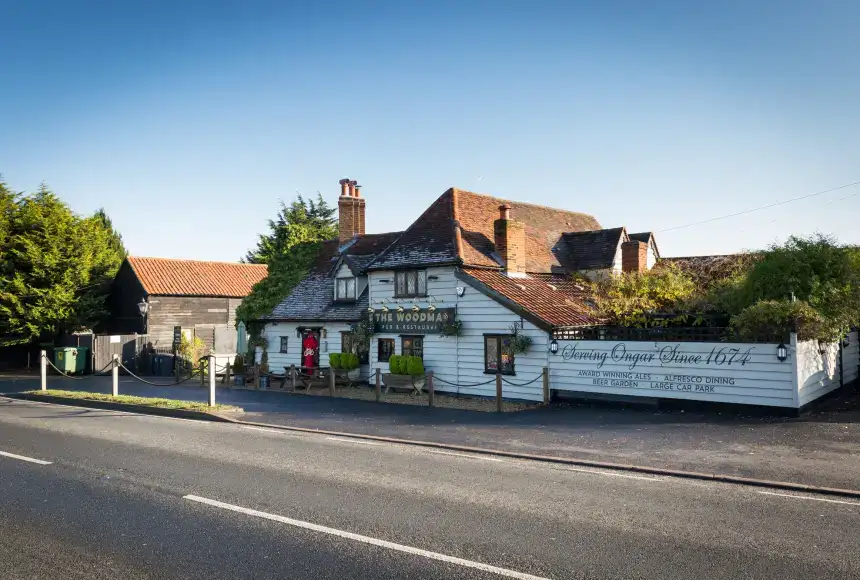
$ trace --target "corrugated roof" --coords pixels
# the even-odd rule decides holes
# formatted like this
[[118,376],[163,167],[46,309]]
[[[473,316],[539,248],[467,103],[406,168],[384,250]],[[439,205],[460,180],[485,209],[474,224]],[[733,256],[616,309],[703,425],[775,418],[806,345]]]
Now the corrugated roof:
[[267,265],[203,261],[131,256],[126,259],[148,295],[210,296],[242,298],[248,295],[255,284],[267,276]]
[[564,327],[596,325],[601,322],[588,302],[591,296],[590,292],[586,286],[565,275],[542,274],[530,275],[524,278],[510,278],[500,271],[475,268],[462,268],[463,273],[491,291],[490,296],[494,293],[514,303],[541,320],[549,327]]

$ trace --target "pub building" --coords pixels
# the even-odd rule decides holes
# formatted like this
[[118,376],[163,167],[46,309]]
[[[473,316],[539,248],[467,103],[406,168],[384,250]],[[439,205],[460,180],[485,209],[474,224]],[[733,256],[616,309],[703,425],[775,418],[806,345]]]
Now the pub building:
[[[624,227],[605,229],[590,215],[498,198],[453,188],[446,191],[403,231],[374,234],[365,233],[366,202],[356,181],[340,180],[338,238],[324,243],[306,278],[264,320],[269,366],[275,373],[294,365],[305,370],[328,366],[328,354],[351,351],[354,326],[366,320],[373,331],[369,349],[359,353],[362,376],[372,377],[377,369],[389,374],[389,356],[396,354],[422,357],[425,369],[434,371],[437,391],[486,396],[495,395],[495,385],[485,383],[500,371],[507,379],[505,398],[541,401],[542,383],[536,379],[549,364],[552,331],[596,324],[587,289],[570,275],[577,272],[593,278],[623,271],[641,271],[652,267],[660,256],[652,233],[629,234]],[[529,348],[513,348],[523,337],[531,339]]]

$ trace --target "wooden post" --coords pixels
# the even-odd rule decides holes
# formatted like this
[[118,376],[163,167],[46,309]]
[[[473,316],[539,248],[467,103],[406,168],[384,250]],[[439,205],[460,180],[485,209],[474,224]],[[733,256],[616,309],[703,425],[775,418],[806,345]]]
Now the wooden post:
[[378,368],[376,368],[375,375],[375,394],[376,402],[381,402],[381,370]]
[[428,404],[430,408],[435,406],[435,400],[434,377],[434,373],[432,370],[427,373]]
[[208,359],[209,371],[209,399],[208,403],[210,407],[215,407],[216,391],[216,386],[215,359],[214,355],[209,355]]
[[499,372],[496,375],[496,400],[497,412],[502,413],[502,391],[502,376]]
[[331,368],[329,370],[329,384],[330,396],[335,397],[335,369]]
[[199,362],[200,384],[201,387],[205,386],[205,364],[202,359]]
[[40,368],[41,386],[41,390],[47,390],[47,354],[45,350],[42,350],[40,354]]
[[290,372],[291,386],[293,391],[297,390],[296,389],[296,369],[295,364],[291,364],[290,367]]
[[549,369],[546,367],[544,367],[542,372],[543,392],[543,401],[545,405],[548,405],[550,401],[549,376]]
[[259,386],[260,370],[259,366],[260,365],[255,362],[254,366],[253,379],[253,384],[254,388],[258,388]]
[[114,353],[113,357],[112,374],[112,395],[115,397],[119,395],[119,355]]

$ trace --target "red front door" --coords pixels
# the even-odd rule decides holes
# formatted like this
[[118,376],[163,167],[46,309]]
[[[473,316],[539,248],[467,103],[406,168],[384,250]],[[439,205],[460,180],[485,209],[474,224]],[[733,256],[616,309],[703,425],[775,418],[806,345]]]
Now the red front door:
[[319,343],[318,332],[308,330],[303,331],[302,340],[301,366],[304,368],[317,368],[319,365]]

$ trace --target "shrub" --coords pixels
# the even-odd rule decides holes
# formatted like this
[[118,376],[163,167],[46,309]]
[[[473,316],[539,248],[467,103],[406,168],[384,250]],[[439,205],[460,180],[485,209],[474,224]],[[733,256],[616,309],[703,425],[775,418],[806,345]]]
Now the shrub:
[[400,357],[397,355],[391,355],[389,359],[389,369],[392,374],[398,374],[399,360]]
[[410,356],[407,363],[406,374],[413,376],[418,376],[424,374],[424,367],[423,362],[421,358],[416,356]]
[[236,356],[233,363],[232,368],[234,374],[244,374],[245,371],[244,360],[242,356]]
[[360,364],[360,360],[357,354],[353,353],[343,353],[340,358],[340,368],[347,370],[353,370],[359,368]]
[[827,325],[818,312],[805,301],[773,300],[763,300],[750,306],[731,318],[730,326],[739,338],[752,341],[762,338],[773,340],[784,340],[784,336],[796,329],[800,340],[823,338],[827,342],[834,342],[842,338],[838,327],[828,329]]
[[344,355],[340,353],[331,353],[329,356],[329,362],[332,369],[338,369],[342,368],[342,359]]

